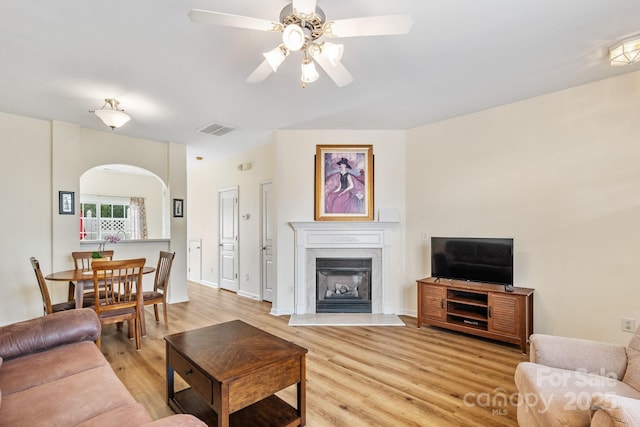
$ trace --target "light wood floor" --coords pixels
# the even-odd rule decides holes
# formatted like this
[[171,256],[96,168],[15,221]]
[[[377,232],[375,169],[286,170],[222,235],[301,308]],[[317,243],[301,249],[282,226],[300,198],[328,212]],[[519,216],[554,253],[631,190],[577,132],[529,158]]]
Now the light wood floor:
[[[307,426],[312,427],[337,426],[516,426],[516,391],[513,376],[516,365],[528,358],[521,354],[518,347],[481,339],[430,327],[416,328],[416,318],[400,315],[407,327],[288,327],[289,316],[276,317],[269,314],[271,304],[240,297],[233,293],[189,283],[189,302],[169,305],[169,329],[155,323],[152,307],[146,307],[147,336],[143,338],[142,351],[136,351],[134,343],[126,338],[126,328],[119,332],[113,324],[103,329],[102,350],[117,374],[137,400],[143,404],[154,419],[173,413],[166,403],[165,388],[165,335],[237,319],[241,320],[307,348]],[[295,404],[295,385],[277,394],[291,404]],[[187,386],[178,379],[176,386],[178,390]]]

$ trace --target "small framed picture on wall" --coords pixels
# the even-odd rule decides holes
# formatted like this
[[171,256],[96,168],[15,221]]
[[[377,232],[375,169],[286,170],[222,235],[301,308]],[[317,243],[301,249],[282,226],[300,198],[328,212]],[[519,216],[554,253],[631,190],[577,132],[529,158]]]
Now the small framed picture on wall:
[[173,199],[173,217],[183,217],[184,206],[184,200],[182,199]]
[[68,191],[59,191],[59,214],[66,214],[71,215],[75,214],[75,207],[74,192]]

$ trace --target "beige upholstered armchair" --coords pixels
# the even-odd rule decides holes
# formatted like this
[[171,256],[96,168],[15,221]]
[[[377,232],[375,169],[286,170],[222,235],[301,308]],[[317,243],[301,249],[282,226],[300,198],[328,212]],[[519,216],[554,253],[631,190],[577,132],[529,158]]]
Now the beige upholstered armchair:
[[519,392],[517,417],[519,426],[640,426],[640,328],[635,334],[627,347],[580,339],[535,334],[531,336],[530,361],[519,364],[515,373],[515,382]]

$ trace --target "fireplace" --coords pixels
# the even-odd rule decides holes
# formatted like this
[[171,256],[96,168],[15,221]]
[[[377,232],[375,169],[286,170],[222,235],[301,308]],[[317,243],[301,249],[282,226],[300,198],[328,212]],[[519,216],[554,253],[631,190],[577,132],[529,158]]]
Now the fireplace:
[[[391,229],[399,223],[390,221],[356,222],[346,223],[320,222],[292,222],[291,226],[295,231],[296,250],[295,255],[295,282],[293,290],[295,295],[295,315],[315,314],[317,309],[318,292],[317,287],[318,275],[316,265],[318,260],[327,259],[371,259],[368,277],[367,313],[376,314],[393,314],[393,302],[387,289],[390,284],[393,265]],[[351,297],[355,296],[355,289],[337,287]],[[361,288],[358,284],[358,298],[361,298]],[[328,285],[324,290],[325,298],[329,289]],[[332,296],[326,303],[335,302]],[[333,283],[333,292],[336,292],[336,283]],[[340,285],[346,284],[333,278]]]
[[371,313],[371,292],[372,258],[316,258],[316,313]]

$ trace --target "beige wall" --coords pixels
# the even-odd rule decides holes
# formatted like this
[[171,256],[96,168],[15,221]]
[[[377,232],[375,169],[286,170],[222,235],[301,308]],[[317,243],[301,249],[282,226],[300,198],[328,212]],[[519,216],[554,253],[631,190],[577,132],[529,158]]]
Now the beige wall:
[[406,195],[405,182],[405,131],[380,131],[330,130],[308,131],[276,131],[275,143],[278,165],[274,179],[276,214],[277,294],[272,308],[275,314],[288,314],[294,311],[294,233],[289,223],[293,221],[314,221],[314,159],[317,144],[373,144],[375,170],[374,175],[374,187],[375,191],[374,208],[376,215],[380,208],[395,210],[400,220],[400,224],[393,232],[393,245],[394,269],[392,273],[393,281],[388,301],[399,313],[403,312],[405,293],[412,292],[410,284],[404,283],[404,256],[405,204]]
[[[640,73],[634,73],[415,129],[408,133],[407,159],[407,281],[429,275],[429,245],[421,235],[439,236],[511,237],[515,239],[515,285],[535,288],[535,328],[537,332],[598,339],[626,344],[631,336],[620,331],[621,317],[631,317],[640,320],[640,150],[637,129],[640,118]],[[407,306],[416,306],[413,295]]]
[[[239,222],[240,251],[239,276],[239,294],[254,298],[260,298],[260,183],[268,180],[273,182],[273,192],[275,225],[274,252],[276,267],[276,287],[272,310],[273,314],[290,314],[294,306],[293,292],[294,262],[292,221],[312,221],[314,216],[314,158],[317,144],[370,144],[374,146],[375,211],[384,208],[395,210],[402,220],[394,233],[394,289],[390,296],[393,306],[402,312],[406,293],[414,293],[411,283],[403,283],[405,172],[405,131],[284,131],[274,133],[274,142],[223,161],[207,160],[197,161],[190,157],[188,161],[189,177],[189,240],[202,240],[202,283],[214,286],[218,285],[218,190],[236,186],[239,190],[240,214],[249,214],[250,219]],[[251,171],[239,172],[237,166],[242,163],[252,163]]]
[[29,257],[36,256],[42,260],[41,268],[49,270],[52,266],[51,206],[52,202],[51,163],[51,122],[0,113],[0,148],[3,154],[0,158],[0,195],[2,199],[2,220],[0,224],[1,241],[0,274],[3,278],[0,287],[0,324],[39,315],[42,311],[42,304],[34,275],[29,262]]
[[[218,194],[220,190],[238,186],[239,206],[239,215],[249,215],[248,219],[239,219],[239,230],[240,255],[239,264],[239,294],[247,297],[259,299],[261,296],[260,267],[260,244],[261,240],[260,215],[260,183],[272,179],[277,164],[273,152],[273,144],[266,144],[239,155],[221,160],[211,159],[195,160],[195,154],[188,156],[188,177],[189,181],[188,196],[189,217],[188,240],[201,240],[201,283],[217,288],[219,279],[218,254],[218,238],[219,234],[218,223]],[[251,169],[244,171],[237,170],[240,163],[251,163]]]
[[[78,234],[78,215],[58,215],[58,190],[75,191],[77,208],[80,176],[91,167],[106,163],[125,163],[146,168],[166,181],[173,197],[183,198],[186,194],[186,162],[184,145],[171,144],[126,137],[114,133],[85,130],[74,124],[34,119],[0,113],[1,182],[0,195],[5,202],[1,228],[3,245],[0,254],[0,274],[4,279],[0,291],[0,325],[42,315],[42,301],[29,260],[32,255],[39,259],[43,272],[72,268],[71,251],[80,249]],[[165,242],[164,248],[176,251],[171,284],[172,289],[170,297],[172,301],[186,300],[186,218],[171,220],[171,239]],[[157,241],[147,247],[141,242],[138,253],[147,258],[150,265],[157,263]],[[57,301],[66,296],[66,287],[51,285],[53,299]]]

